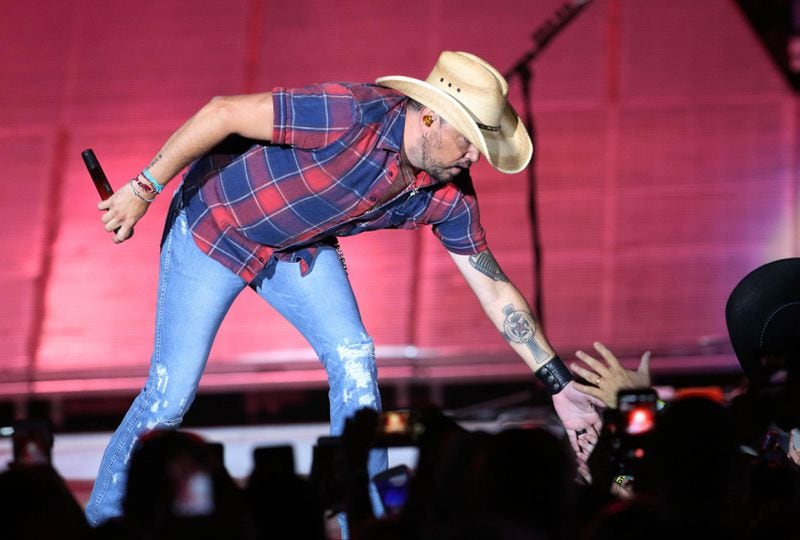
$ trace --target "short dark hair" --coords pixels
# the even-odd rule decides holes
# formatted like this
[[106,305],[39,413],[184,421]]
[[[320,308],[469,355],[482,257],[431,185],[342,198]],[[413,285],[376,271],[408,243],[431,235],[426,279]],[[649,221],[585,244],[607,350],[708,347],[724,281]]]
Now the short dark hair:
[[417,101],[409,97],[410,98],[407,98],[409,107],[417,111],[421,110],[425,106]]
[[[414,110],[418,112],[427,106],[422,104],[419,102],[409,97],[407,99],[409,107]],[[436,113],[440,120],[440,122],[447,124],[446,119],[440,115],[441,114]]]

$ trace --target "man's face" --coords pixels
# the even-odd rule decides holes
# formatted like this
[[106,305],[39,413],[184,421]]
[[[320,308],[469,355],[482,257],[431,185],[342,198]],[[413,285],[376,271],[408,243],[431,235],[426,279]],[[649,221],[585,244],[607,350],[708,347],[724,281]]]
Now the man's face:
[[441,182],[450,181],[479,160],[480,154],[476,147],[447,122],[440,118],[439,126],[427,132],[423,139],[421,147],[422,153],[422,168],[433,178]]

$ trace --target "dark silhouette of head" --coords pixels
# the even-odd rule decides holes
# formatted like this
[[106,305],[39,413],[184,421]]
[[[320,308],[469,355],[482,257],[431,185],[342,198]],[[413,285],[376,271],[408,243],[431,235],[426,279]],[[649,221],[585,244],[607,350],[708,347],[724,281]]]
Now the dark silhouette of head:
[[80,505],[75,499],[61,476],[49,465],[11,467],[0,474],[0,529],[3,538],[84,538],[89,532],[89,527]]
[[761,266],[744,277],[733,290],[726,305],[726,321],[731,341],[738,360],[748,380],[752,402],[749,407],[749,412],[756,416],[755,422],[773,421],[786,431],[800,424],[800,258],[790,258],[771,262]]
[[719,535],[730,531],[732,520],[732,499],[736,458],[738,451],[733,423],[727,407],[706,397],[687,397],[670,403],[659,413],[652,441],[652,447],[639,483],[643,491],[658,498],[663,503],[669,522],[676,528],[676,535],[690,531],[701,531]]
[[575,473],[575,460],[565,442],[543,427],[533,429],[511,428],[494,434],[489,444],[481,477],[483,499],[482,503],[492,516],[530,531],[544,533],[551,538],[569,537],[572,532],[567,528],[575,511],[576,496]]
[[242,496],[219,460],[213,448],[200,437],[187,432],[172,430],[155,430],[140,438],[131,456],[129,475],[123,506],[125,520],[132,526],[156,537],[166,537],[177,534],[189,534],[196,538],[214,538],[225,532],[225,537],[239,538],[249,530],[250,525]]

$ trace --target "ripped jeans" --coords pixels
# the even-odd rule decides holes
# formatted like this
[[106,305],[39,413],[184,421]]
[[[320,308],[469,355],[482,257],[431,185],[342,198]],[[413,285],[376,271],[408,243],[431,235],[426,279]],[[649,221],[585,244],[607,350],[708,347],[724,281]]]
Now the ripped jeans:
[[[247,286],[241,278],[206,255],[195,245],[183,211],[172,209],[170,218],[174,219],[161,249],[154,348],[147,382],[125,416],[106,448],[86,510],[87,519],[94,526],[121,514],[131,450],[142,433],[155,428],[177,428],[193,400],[218,328],[235,298]],[[363,325],[348,278],[334,248],[325,248],[320,250],[311,272],[301,278],[299,264],[279,262],[271,278],[258,276],[250,286],[303,334],[321,360],[329,380],[331,435],[341,435],[347,417],[364,406],[381,410],[373,343]],[[385,451],[371,451],[369,463],[370,477],[387,468],[387,455]]]

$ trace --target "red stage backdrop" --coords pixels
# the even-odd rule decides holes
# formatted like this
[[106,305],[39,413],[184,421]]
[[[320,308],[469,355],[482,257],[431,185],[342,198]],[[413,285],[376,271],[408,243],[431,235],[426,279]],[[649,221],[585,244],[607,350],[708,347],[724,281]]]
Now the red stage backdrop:
[[[0,204],[4,225],[0,230],[0,379],[6,382],[44,380],[73,382],[3,387],[8,392],[51,391],[113,386],[113,379],[124,374],[140,385],[150,356],[159,237],[169,194],[157,201],[131,241],[116,247],[101,228],[95,194],[78,154],[86,147],[94,148],[113,184],[120,185],[145,166],[171,131],[214,95],[270,90],[275,85],[296,85],[325,80],[373,80],[380,75],[403,74],[425,78],[441,49],[470,50],[505,71],[531,47],[530,33],[563,5],[557,0],[412,0],[392,3],[367,0],[214,0],[23,2],[4,0],[0,28]],[[537,142],[535,161],[543,254],[544,314],[549,338],[565,357],[599,339],[626,357],[652,348],[655,365],[675,357],[710,366],[720,356],[731,363],[723,316],[727,294],[742,276],[763,262],[797,254],[797,101],[732,0],[595,0],[535,59],[532,86]],[[365,321],[385,362],[422,366],[467,357],[484,364],[514,362],[436,239],[426,231],[374,233],[342,241]],[[310,349],[289,325],[246,290],[223,325],[208,367],[212,373],[261,371],[311,359]],[[491,247],[508,274],[532,300],[534,283],[525,173],[506,177],[480,163],[473,171]],[[522,110],[518,80],[512,80],[512,100]]]

